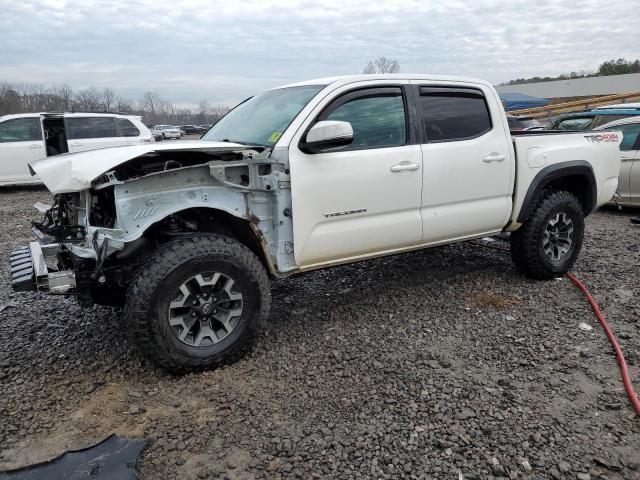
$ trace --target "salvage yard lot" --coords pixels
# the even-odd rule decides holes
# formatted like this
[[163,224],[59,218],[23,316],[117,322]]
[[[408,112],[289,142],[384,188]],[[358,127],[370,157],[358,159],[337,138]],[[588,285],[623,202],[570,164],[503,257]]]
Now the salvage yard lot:
[[[365,262],[274,282],[272,312],[252,353],[236,364],[210,372],[173,377],[145,361],[130,342],[116,310],[104,307],[82,310],[71,299],[47,297],[36,293],[13,294],[8,283],[8,252],[31,239],[29,223],[39,217],[31,204],[51,199],[43,188],[0,189],[0,253],[2,257],[0,322],[0,470],[45,460],[65,451],[93,444],[114,432],[124,436],[147,438],[152,442],[141,457],[141,479],[189,478],[434,478],[441,479],[530,478],[640,479],[640,425],[625,395],[611,347],[580,291],[565,279],[538,283],[517,274],[508,255],[466,243]],[[640,384],[640,291],[637,286],[640,261],[639,227],[629,224],[631,213],[605,209],[588,217],[584,249],[573,271],[594,291],[625,351],[636,387]],[[594,327],[591,332],[577,328],[582,321]]]

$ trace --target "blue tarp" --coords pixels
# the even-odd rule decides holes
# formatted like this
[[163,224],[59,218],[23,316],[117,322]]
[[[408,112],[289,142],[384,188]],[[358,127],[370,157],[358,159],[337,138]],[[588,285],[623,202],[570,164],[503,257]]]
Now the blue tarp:
[[549,100],[518,93],[499,93],[500,98],[506,102],[506,111],[513,110],[539,107],[549,105]]

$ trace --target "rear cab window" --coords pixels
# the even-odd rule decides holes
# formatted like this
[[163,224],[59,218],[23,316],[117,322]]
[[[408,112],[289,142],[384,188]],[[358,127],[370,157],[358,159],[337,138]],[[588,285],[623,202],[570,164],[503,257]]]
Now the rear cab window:
[[67,135],[69,139],[81,139],[104,138],[117,137],[115,121],[114,117],[68,117],[65,119],[67,130]]
[[42,137],[40,125],[40,119],[36,117],[28,117],[24,118],[18,118],[10,119],[0,123],[0,143],[20,142],[31,141],[42,141]]
[[449,87],[419,87],[420,95],[418,105],[419,112],[426,141],[431,143],[457,141],[472,139],[483,135],[493,129],[491,115],[485,97],[481,90],[473,88]]

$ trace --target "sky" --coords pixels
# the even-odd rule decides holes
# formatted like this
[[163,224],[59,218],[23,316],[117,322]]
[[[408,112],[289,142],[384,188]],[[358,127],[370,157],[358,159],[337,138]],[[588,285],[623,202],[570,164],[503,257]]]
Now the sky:
[[0,0],[0,81],[71,85],[74,89],[112,87],[118,95],[138,100],[144,91],[153,91],[180,106],[197,105],[200,100],[231,105],[253,94],[275,86],[320,77],[361,73],[367,61],[382,55],[398,60],[403,73],[428,73],[471,76],[497,83],[516,78],[553,75],[578,70],[594,71],[603,60],[622,57],[632,59],[640,57],[640,9],[636,0],[618,0],[612,3],[587,0],[502,0],[451,1],[443,0],[321,0],[310,1],[232,0],[128,0]]

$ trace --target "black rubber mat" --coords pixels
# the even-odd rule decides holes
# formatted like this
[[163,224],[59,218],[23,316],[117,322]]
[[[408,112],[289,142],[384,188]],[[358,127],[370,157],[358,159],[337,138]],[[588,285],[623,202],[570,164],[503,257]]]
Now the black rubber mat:
[[147,444],[147,440],[122,438],[114,434],[94,446],[79,450],[66,452],[60,456],[52,460],[10,471],[0,472],[0,480],[136,480],[138,476],[138,457]]

